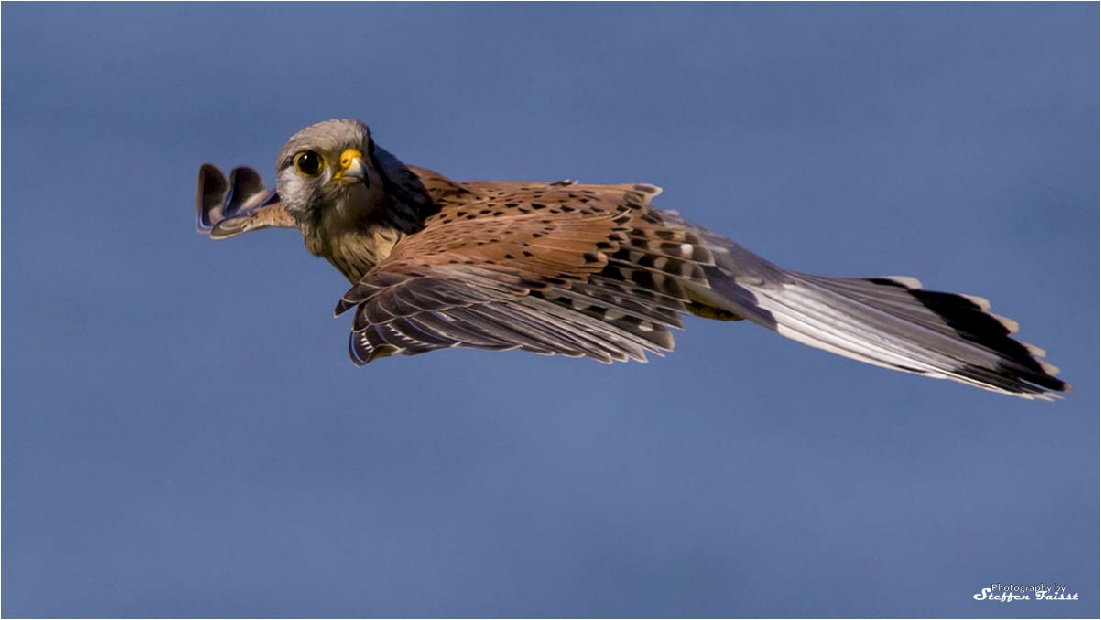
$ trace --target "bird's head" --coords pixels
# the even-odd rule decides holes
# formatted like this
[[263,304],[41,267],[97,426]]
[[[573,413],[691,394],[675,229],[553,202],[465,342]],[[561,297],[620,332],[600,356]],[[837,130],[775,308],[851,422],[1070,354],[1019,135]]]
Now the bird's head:
[[294,134],[283,147],[277,159],[277,190],[287,211],[301,224],[313,218],[326,215],[347,219],[370,217],[371,213],[386,208],[386,197],[381,174],[376,168],[370,131],[366,124],[356,120],[339,119],[323,121],[309,126]]

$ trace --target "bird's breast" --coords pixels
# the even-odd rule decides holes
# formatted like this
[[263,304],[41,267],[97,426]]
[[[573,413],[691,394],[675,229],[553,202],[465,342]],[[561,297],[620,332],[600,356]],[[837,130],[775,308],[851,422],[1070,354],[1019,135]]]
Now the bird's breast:
[[316,256],[323,257],[353,283],[357,282],[380,262],[389,256],[394,246],[403,235],[400,231],[388,225],[378,224],[355,230],[334,231],[319,228],[312,231],[304,231],[304,236],[308,250]]

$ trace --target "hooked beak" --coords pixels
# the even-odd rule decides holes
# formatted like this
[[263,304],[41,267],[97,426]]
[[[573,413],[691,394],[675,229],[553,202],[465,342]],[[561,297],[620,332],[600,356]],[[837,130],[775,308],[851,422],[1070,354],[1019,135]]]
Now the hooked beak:
[[348,149],[341,153],[339,164],[340,168],[334,176],[333,180],[348,184],[355,183],[363,183],[369,187],[370,183],[362,153],[356,149]]

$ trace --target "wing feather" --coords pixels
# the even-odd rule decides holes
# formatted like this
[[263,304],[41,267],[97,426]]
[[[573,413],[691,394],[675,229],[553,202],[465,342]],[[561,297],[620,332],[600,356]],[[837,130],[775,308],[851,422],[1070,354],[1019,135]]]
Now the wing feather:
[[197,187],[196,210],[196,228],[199,233],[217,239],[233,237],[244,233],[269,227],[286,228],[297,228],[294,218],[284,209],[277,192],[265,188],[261,175],[252,168],[238,167],[231,170],[228,179],[215,165],[207,163],[200,167]]
[[[337,305],[337,313],[356,307],[351,344],[353,360],[363,363],[392,354],[410,355],[443,348],[464,347],[500,350],[511,348],[540,353],[590,357],[604,362],[646,359],[646,355],[672,349],[674,342],[667,328],[682,328],[680,315],[685,312],[684,290],[667,271],[685,272],[683,256],[638,266],[611,257],[621,250],[635,256],[666,255],[671,247],[680,253],[683,244],[661,241],[652,248],[631,239],[633,223],[645,206],[633,186],[615,188],[572,185],[534,187],[520,184],[493,187],[486,186],[476,198],[445,207],[426,222],[425,230],[402,239],[391,254],[345,294]],[[656,281],[663,285],[654,290],[647,288]]]

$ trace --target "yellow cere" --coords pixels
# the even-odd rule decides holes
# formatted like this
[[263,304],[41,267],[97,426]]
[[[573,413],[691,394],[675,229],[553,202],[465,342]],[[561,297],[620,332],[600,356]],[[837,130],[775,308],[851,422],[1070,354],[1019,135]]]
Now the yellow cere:
[[346,170],[351,166],[353,161],[358,160],[363,161],[363,154],[358,149],[347,149],[341,153],[340,160],[341,169]]

